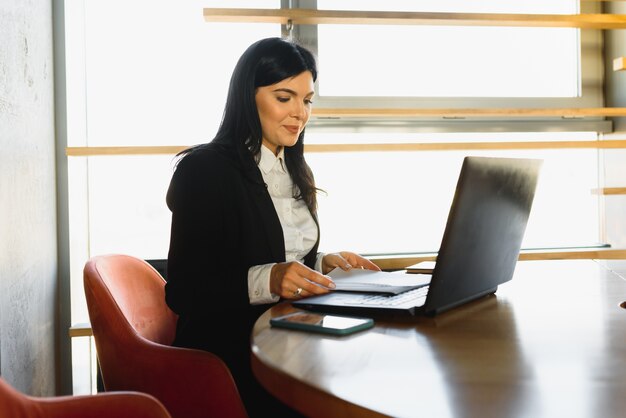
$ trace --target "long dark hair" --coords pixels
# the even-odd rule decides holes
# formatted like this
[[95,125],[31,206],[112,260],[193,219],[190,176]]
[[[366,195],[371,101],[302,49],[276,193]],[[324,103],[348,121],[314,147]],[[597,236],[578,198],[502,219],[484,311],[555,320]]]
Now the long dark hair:
[[[258,41],[249,46],[237,62],[231,78],[222,120],[216,135],[212,142],[232,145],[236,146],[243,166],[250,168],[252,163],[256,167],[255,158],[259,156],[262,143],[262,130],[255,99],[257,88],[275,84],[285,79],[296,76],[305,71],[310,71],[314,82],[317,78],[317,69],[314,55],[305,48],[291,41],[279,38],[267,38]],[[294,185],[294,198],[303,200],[314,214],[317,208],[316,189],[312,172],[304,158],[304,128],[295,145],[285,148],[285,161]],[[207,144],[185,150],[179,154],[186,154],[197,148],[201,148]]]

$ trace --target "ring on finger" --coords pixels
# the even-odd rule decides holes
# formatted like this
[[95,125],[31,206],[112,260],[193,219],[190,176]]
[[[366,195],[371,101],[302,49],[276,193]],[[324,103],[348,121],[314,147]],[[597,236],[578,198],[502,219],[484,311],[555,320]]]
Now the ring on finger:
[[295,296],[300,296],[303,290],[303,288],[299,287],[293,292],[294,297]]

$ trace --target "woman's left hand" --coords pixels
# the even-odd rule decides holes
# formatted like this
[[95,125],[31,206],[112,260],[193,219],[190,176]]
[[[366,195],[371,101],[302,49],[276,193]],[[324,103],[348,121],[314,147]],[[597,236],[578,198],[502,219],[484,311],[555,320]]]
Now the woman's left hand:
[[351,252],[343,251],[342,252],[327,254],[322,258],[322,273],[327,274],[336,267],[338,267],[345,271],[348,271],[354,268],[359,268],[377,271],[381,270],[378,266],[369,260],[357,254]]

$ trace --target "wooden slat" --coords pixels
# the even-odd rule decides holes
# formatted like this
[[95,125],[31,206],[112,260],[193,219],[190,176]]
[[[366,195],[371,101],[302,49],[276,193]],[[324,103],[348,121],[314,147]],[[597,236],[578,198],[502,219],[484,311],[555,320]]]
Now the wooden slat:
[[435,142],[431,143],[390,143],[368,144],[313,144],[305,145],[305,151],[318,153],[325,152],[388,152],[411,151],[445,151],[468,150],[487,150],[552,149],[603,149],[626,148],[626,140],[608,140],[606,141],[547,141],[525,142],[488,142],[450,143]]
[[[525,261],[534,260],[582,259],[626,259],[626,249],[597,248],[599,249],[592,249],[536,250],[522,250],[519,256],[519,260]],[[382,256],[375,256],[369,258],[383,270],[401,270],[423,261],[432,261],[436,260],[436,253],[430,253],[413,256],[392,257]]]
[[[446,143],[442,142],[424,143],[383,143],[361,144],[311,144],[305,145],[305,152],[312,153],[355,152],[389,152],[412,151],[444,151],[467,150],[498,150],[561,149],[613,149],[626,148],[626,140],[606,140],[604,141],[533,141],[525,142],[521,141],[513,142],[452,142]],[[113,156],[136,155],[173,155],[188,147],[184,146],[163,146],[125,147],[66,147],[66,156]]]
[[626,116],[626,107],[618,107],[616,108],[467,108],[463,109],[443,108],[438,109],[400,108],[395,109],[391,108],[313,108],[312,116],[320,118],[326,117],[331,118],[351,117],[358,118],[377,117],[386,118],[395,117],[399,118],[418,117],[462,118],[469,117],[622,117]]
[[183,150],[189,148],[189,146],[104,146],[100,147],[66,147],[66,156],[109,156],[132,155],[174,155]]
[[609,188],[592,189],[592,194],[603,195],[626,195],[626,187],[613,187]]
[[70,327],[69,332],[69,336],[72,337],[89,337],[93,336],[91,325],[88,323],[79,323],[81,324],[76,324]]
[[626,70],[626,57],[620,57],[613,60],[613,70],[616,71],[621,71]]
[[592,29],[621,29],[626,28],[626,16],[613,14],[578,14],[574,15],[478,13],[420,12],[364,11],[329,10],[301,9],[254,9],[232,8],[205,8],[203,12],[205,20],[209,22],[279,23],[286,24],[290,21],[294,24],[343,24],[392,25],[439,25],[462,26],[509,26],[532,27],[562,27]]

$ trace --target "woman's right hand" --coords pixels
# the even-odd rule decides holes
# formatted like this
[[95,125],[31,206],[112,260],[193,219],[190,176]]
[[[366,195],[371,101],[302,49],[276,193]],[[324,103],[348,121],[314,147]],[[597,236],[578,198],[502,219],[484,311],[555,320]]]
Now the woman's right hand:
[[297,261],[278,263],[273,266],[270,275],[270,291],[274,294],[286,299],[298,299],[314,295],[318,295],[327,293],[335,287],[334,282],[328,277],[316,271]]

